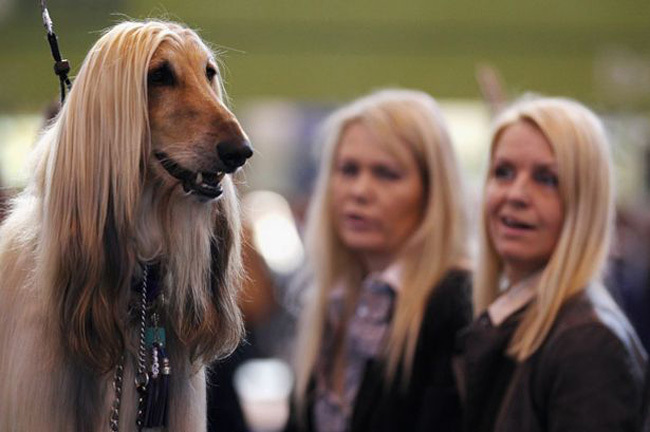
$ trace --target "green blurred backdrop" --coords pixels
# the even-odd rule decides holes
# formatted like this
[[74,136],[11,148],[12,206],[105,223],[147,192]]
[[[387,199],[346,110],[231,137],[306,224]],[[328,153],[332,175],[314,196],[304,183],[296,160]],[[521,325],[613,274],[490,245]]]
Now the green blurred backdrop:
[[[204,38],[225,49],[227,88],[234,101],[262,97],[293,98],[306,101],[340,101],[386,85],[422,88],[441,98],[479,99],[481,95],[474,75],[478,64],[489,63],[499,70],[507,88],[512,93],[528,90],[575,97],[599,109],[650,111],[650,0],[551,0],[545,1],[481,0],[346,0],[265,0],[49,0],[48,5],[59,37],[63,54],[77,71],[87,50],[98,37],[98,31],[127,16],[140,18],[164,16],[182,21],[199,30]],[[38,0],[0,0],[0,70],[0,113],[35,111],[56,96],[58,88],[41,21]]]

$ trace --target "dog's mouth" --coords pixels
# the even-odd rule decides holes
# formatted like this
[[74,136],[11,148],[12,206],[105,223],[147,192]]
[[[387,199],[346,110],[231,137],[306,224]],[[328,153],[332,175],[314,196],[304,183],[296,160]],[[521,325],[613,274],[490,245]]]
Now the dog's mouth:
[[209,200],[217,198],[223,193],[223,189],[220,184],[225,175],[225,171],[213,172],[195,172],[182,167],[182,166],[173,160],[165,152],[155,152],[154,154],[165,170],[172,176],[180,181],[184,190],[188,194],[197,195],[200,199]]
[[186,193],[196,194],[209,199],[213,199],[218,197],[224,192],[220,184],[221,181],[225,175],[225,172],[212,173],[204,172],[199,172],[195,174],[194,182],[183,182],[183,187]]

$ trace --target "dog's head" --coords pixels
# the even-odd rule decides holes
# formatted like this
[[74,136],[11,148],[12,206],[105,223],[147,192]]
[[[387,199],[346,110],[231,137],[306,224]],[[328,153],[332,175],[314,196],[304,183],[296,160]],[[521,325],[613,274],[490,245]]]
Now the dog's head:
[[[158,217],[160,244],[168,243],[163,253],[176,253],[181,259],[163,261],[183,284],[171,298],[175,331],[197,356],[207,357],[222,354],[235,346],[241,333],[241,318],[235,304],[236,281],[241,264],[239,258],[239,224],[234,189],[230,176],[253,154],[249,142],[233,114],[226,107],[218,66],[212,53],[194,32],[174,23],[152,21],[119,23],[100,38],[87,55],[59,117],[40,142],[35,185],[44,199],[42,255],[46,273],[50,275],[56,306],[69,351],[91,367],[104,370],[113,365],[123,349],[125,299],[135,274],[141,239],[150,235],[141,228]],[[144,205],[147,190],[160,211]],[[211,274],[218,282],[211,288],[205,285]],[[196,265],[197,256],[211,263],[204,266]],[[184,213],[175,219],[170,213]],[[180,224],[171,227],[172,218]]]
[[211,199],[220,196],[223,191],[220,184],[225,174],[235,172],[253,153],[247,138],[236,119],[224,104],[224,99],[219,68],[212,54],[193,31],[173,26],[174,34],[160,43],[149,62],[147,75],[148,107],[153,154],[163,168],[176,180],[180,181],[185,192],[201,199]]
[[[145,22],[124,22],[115,26],[100,38],[86,57],[58,121],[61,144],[57,151],[57,163],[74,165],[77,170],[82,169],[114,178],[109,183],[107,178],[94,177],[94,182],[85,182],[77,187],[88,190],[106,179],[107,183],[96,189],[96,193],[127,197],[126,207],[133,208],[145,180],[157,179],[167,188],[175,188],[202,201],[207,201],[222,194],[220,183],[225,174],[235,172],[252,154],[250,143],[234,115],[227,109],[219,69],[213,54],[193,31],[174,23],[149,21]],[[118,209],[118,219],[124,216],[125,209]],[[84,141],[86,149],[80,149],[79,141]]]

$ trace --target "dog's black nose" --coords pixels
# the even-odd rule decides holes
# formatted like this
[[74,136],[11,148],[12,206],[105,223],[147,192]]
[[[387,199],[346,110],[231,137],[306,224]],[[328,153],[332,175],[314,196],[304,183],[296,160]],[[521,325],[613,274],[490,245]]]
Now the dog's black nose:
[[248,140],[242,139],[244,140],[233,140],[223,141],[217,144],[217,152],[227,172],[233,172],[244,164],[248,158],[250,158],[253,154],[253,150]]

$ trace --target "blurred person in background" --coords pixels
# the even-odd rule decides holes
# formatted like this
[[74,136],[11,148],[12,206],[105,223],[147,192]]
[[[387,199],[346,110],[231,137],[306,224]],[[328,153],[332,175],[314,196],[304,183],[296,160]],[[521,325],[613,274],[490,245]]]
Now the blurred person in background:
[[577,102],[556,98],[521,99],[496,119],[491,142],[490,161],[483,201],[479,260],[474,288],[476,310],[482,314],[459,337],[460,356],[454,360],[464,407],[465,430],[474,432],[613,431],[637,431],[640,425],[645,361],[645,353],[632,328],[601,283],[600,277],[610,240],[614,207],[611,158],[603,126],[593,113]]
[[244,220],[242,228],[242,258],[246,272],[243,281],[238,303],[243,315],[246,329],[246,337],[231,356],[223,360],[215,361],[208,370],[207,383],[207,400],[208,432],[248,432],[250,428],[245,417],[241,401],[234,384],[234,376],[237,368],[249,360],[268,355],[259,348],[256,336],[255,327],[266,324],[277,305],[273,296],[273,281],[271,273],[262,257],[254,246],[250,221]]
[[456,333],[471,321],[470,275],[468,271],[464,200],[459,169],[445,121],[435,100],[424,92],[406,90],[383,90],[357,100],[333,113],[325,123],[322,158],[315,191],[308,213],[306,228],[306,244],[313,284],[302,318],[296,360],[296,387],[287,431],[456,431],[460,426],[460,402],[454,384],[451,360]]
[[614,298],[626,314],[647,351],[650,346],[650,295],[650,212],[648,208],[643,206],[621,207],[617,209],[614,242],[610,255],[605,279],[605,283]]

